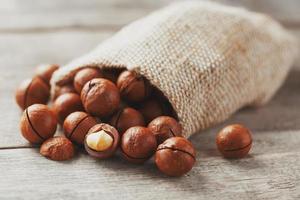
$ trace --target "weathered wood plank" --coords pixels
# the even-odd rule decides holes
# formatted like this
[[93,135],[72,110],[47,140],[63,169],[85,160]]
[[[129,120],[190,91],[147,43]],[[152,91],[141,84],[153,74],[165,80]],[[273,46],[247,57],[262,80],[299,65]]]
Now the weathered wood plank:
[[32,0],[22,1],[18,0],[14,2],[8,0],[4,0],[0,9],[0,27],[2,31],[8,30],[41,29],[63,29],[72,27],[73,28],[99,27],[110,28],[119,27],[141,17],[164,4],[162,1],[152,1],[146,0],[138,1],[130,0],[120,1],[116,0],[110,1],[100,1],[94,0],[87,2],[83,0],[74,0],[61,1],[57,0],[44,2],[37,2]]
[[186,176],[179,178],[169,178],[159,173],[155,167],[153,162],[148,163],[143,166],[129,164],[125,161],[116,158],[109,160],[101,161],[97,161],[85,155],[79,155],[79,157],[70,162],[62,163],[47,160],[39,155],[36,149],[18,149],[16,150],[0,150],[0,157],[1,176],[0,183],[0,199],[105,199],[199,199],[254,199],[298,199],[300,196],[300,162],[300,152],[277,153],[276,151],[272,153],[251,156],[245,159],[232,161],[224,159],[220,157],[213,157],[204,155],[200,152],[198,156],[198,161],[194,169]]
[[300,5],[300,1],[296,0],[280,1],[282,0],[250,0],[250,3],[248,4],[248,8],[255,11],[267,13],[280,21],[284,24],[288,26],[300,26],[300,14],[299,9]]
[[[116,30],[132,21],[142,17],[154,10],[179,0],[167,0],[159,1],[143,0],[139,1],[133,0],[117,1],[119,0],[109,1],[98,1],[94,0],[87,2],[83,0],[71,0],[63,1],[57,0],[37,2],[32,0],[18,0],[14,1],[8,0],[2,0],[0,10],[0,32],[27,32],[56,30],[77,29],[98,30],[105,29]],[[296,0],[281,1],[279,0],[255,1],[245,0],[241,1],[229,0],[213,0],[215,1],[230,5],[247,7],[249,9],[267,13],[288,26],[300,26],[300,16],[298,9],[300,2]]]

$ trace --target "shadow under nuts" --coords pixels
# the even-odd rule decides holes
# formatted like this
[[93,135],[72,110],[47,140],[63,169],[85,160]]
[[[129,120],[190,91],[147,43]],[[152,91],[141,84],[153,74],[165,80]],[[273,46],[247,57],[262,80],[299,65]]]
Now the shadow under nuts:
[[97,123],[96,119],[84,112],[72,112],[65,120],[63,126],[64,133],[66,137],[70,139],[72,141],[80,145],[84,143],[84,139],[90,128],[97,124]]
[[135,163],[142,163],[149,159],[155,152],[155,151],[157,147],[157,142],[155,137],[151,131],[147,128],[139,126],[135,126],[137,127],[132,127],[127,130],[122,136],[121,143],[121,148],[123,156],[129,161]]
[[118,78],[117,83],[117,87],[119,88],[121,96],[126,100],[132,102],[139,102],[143,100],[149,96],[151,92],[152,88],[148,80],[147,80],[142,76],[133,71],[123,71]]
[[57,122],[56,118],[54,114],[46,105],[39,104],[35,104],[30,106],[23,112],[20,123],[20,127],[23,137],[32,143],[39,144],[51,137],[55,134],[57,127]]
[[185,174],[191,170],[195,162],[195,155],[196,153],[194,148],[192,144],[186,139],[182,137],[173,137],[168,139],[163,143],[158,146],[155,156],[155,162],[160,171],[167,175],[172,176],[181,176]]
[[101,117],[107,117],[116,111],[119,105],[120,101],[120,97],[118,89],[115,85],[115,84],[108,80],[100,78],[96,78],[86,83],[81,92],[81,99],[84,107],[87,112],[93,115],[95,115]]
[[73,158],[74,154],[74,147],[71,141],[68,139],[64,137],[60,136],[56,136],[45,141],[41,146],[40,150],[40,154],[52,160],[59,161],[69,160],[69,159]]
[[91,80],[95,78],[102,78],[103,76],[99,69],[95,68],[85,68],[83,69],[82,69],[78,72],[76,74],[74,78],[74,87],[78,93],[80,93],[82,89],[85,84],[86,83]]
[[50,96],[50,88],[42,79],[38,77],[35,77],[31,79],[27,79],[20,84],[16,91],[15,97],[16,101],[20,108],[24,110],[25,109],[29,106],[35,104],[47,104],[48,101]]
[[114,114],[110,121],[110,124],[116,128],[119,132],[121,134],[122,134],[129,128],[135,126],[144,126],[145,124],[144,119],[141,113],[134,109],[129,107],[125,107],[127,108],[120,109],[116,114]]
[[218,149],[225,158],[241,158],[246,156],[250,150],[252,145],[252,139],[250,131],[245,127],[241,125],[237,124],[236,124],[225,127],[218,134],[216,140],[216,142]]
[[156,137],[158,144],[160,144],[166,140],[167,139],[171,137],[181,136],[182,134],[182,128],[180,124],[173,118],[168,116],[161,116],[154,119],[154,120],[149,123],[148,127],[153,133]]
[[50,85],[50,81],[53,74],[59,67],[58,65],[54,64],[43,64],[45,65],[40,65],[36,68],[36,72],[35,74],[40,77],[43,81],[49,85]]
[[103,159],[111,157],[116,151],[118,147],[120,138],[119,139],[119,134],[117,130],[113,127],[107,124],[103,123],[95,125],[91,128],[85,138],[84,144],[85,148],[89,155],[90,155],[97,158]]
[[83,109],[81,101],[79,95],[74,93],[67,93],[60,96],[54,101],[53,106],[53,110],[57,117],[59,124],[63,124],[64,121],[67,116],[72,113],[78,111],[82,111]]

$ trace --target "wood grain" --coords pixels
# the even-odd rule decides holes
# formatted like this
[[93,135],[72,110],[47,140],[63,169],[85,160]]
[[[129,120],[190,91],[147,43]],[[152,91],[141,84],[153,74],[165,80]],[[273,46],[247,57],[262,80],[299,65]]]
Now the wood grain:
[[143,166],[129,164],[117,157],[110,160],[98,161],[82,154],[72,161],[68,162],[54,162],[41,157],[35,149],[19,149],[15,150],[0,150],[0,164],[2,172],[0,182],[0,199],[118,199],[199,199],[252,199],[296,199],[300,197],[299,183],[300,177],[299,152],[274,153],[264,154],[256,154],[240,160],[226,160],[218,156],[206,156],[200,153],[197,157],[198,161],[191,173],[180,178],[169,178],[159,173],[151,161]]
[[[41,32],[76,29],[89,30],[118,30],[123,26],[157,9],[180,0],[165,0],[161,1],[143,0],[138,1],[134,0],[128,0],[120,1],[116,0],[110,1],[102,1],[92,0],[88,2],[81,0],[64,0],[66,1],[54,0],[48,1],[20,0],[13,1],[9,0],[2,0],[0,10],[0,33],[12,33],[17,32],[21,33],[32,32]],[[231,0],[214,0],[214,1],[235,6],[245,7],[251,10],[267,13],[283,23],[287,26],[292,27],[300,27],[300,16],[298,9],[300,6],[300,1],[294,0],[280,1],[282,0],[271,0],[257,1],[245,0],[241,1]]]

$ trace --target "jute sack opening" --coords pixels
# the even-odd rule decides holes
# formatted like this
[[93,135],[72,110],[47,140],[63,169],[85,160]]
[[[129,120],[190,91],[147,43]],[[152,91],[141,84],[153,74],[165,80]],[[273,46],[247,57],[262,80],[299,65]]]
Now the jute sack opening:
[[245,106],[258,106],[267,102],[282,84],[291,66],[297,52],[296,43],[293,38],[277,23],[267,16],[247,11],[243,9],[230,7],[208,2],[186,2],[174,4],[156,12],[125,27],[112,37],[101,44],[93,51],[73,61],[56,72],[52,80],[52,86],[57,86],[72,81],[75,74],[79,69],[92,66],[102,68],[126,68],[130,70],[134,70],[143,75],[154,85],[163,92],[173,106],[184,129],[184,134],[187,138],[194,133],[209,127],[224,120],[237,110]]

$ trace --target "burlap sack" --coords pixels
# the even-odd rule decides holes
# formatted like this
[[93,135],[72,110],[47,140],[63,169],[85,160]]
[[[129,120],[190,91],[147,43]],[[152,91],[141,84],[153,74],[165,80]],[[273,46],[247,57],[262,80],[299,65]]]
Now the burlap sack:
[[296,54],[296,44],[294,40],[280,25],[270,18],[264,15],[251,12],[241,9],[205,2],[185,2],[171,5],[125,27],[111,38],[107,40],[87,55],[75,60],[56,72],[52,80],[52,86],[64,84],[72,80],[78,69],[88,66],[115,68],[125,68],[136,71],[143,75],[165,94],[174,108],[183,127],[185,136],[188,137],[192,134],[211,126],[226,119],[233,113],[244,106],[261,105],[268,101],[282,84],[291,66]]

